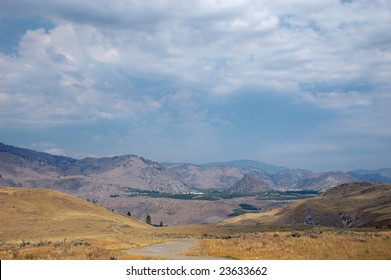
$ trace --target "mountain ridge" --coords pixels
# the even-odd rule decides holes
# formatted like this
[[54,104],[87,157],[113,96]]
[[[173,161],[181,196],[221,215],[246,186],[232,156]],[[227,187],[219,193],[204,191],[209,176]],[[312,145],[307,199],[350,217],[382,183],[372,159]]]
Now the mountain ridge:
[[160,190],[173,193],[189,192],[190,190],[185,183],[181,181],[159,164],[135,155],[126,155],[110,157],[94,158],[86,158],[78,160],[62,156],[58,156],[3,144],[0,144],[0,184],[13,186],[40,187],[50,188],[66,192],[73,195],[84,196],[95,196],[108,195],[111,193],[121,193],[126,194],[126,190],[135,188],[140,189],[156,191]]
[[270,174],[273,174],[283,170],[285,170],[289,168],[285,167],[276,166],[272,164],[266,163],[259,161],[244,159],[240,159],[242,160],[235,160],[223,162],[215,162],[200,164],[199,166],[209,167],[210,166],[220,166],[231,165],[233,166],[241,169],[246,168],[255,168],[260,169]]
[[[41,152],[0,143],[0,172],[4,173],[0,178],[0,183],[13,185],[40,186],[39,180],[49,180],[54,181],[54,185],[59,185],[58,180],[53,180],[56,176],[63,186],[69,180],[70,184],[83,185],[89,183],[92,177],[104,185],[116,185],[124,187],[171,193],[183,193],[212,188],[229,190],[246,176],[248,182],[261,181],[272,188],[283,189],[313,189],[322,191],[339,184],[357,181],[368,181],[378,183],[391,183],[391,168],[387,168],[375,170],[354,170],[347,172],[336,171],[318,172],[302,169],[291,169],[253,160],[238,160],[223,162],[216,162],[200,164],[182,163],[159,163],[136,155],[130,154],[108,157],[89,157],[78,159]],[[16,182],[16,174],[21,178],[28,175],[32,178],[23,182]],[[14,176],[6,176],[10,174]]]

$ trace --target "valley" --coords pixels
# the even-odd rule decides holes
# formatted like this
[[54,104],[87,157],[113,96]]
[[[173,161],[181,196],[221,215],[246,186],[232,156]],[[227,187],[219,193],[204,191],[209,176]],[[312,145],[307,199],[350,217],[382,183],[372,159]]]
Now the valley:
[[340,184],[360,181],[360,178],[374,178],[376,182],[388,182],[391,178],[390,169],[374,170],[361,170],[353,172],[332,171],[328,172],[313,172],[309,170],[285,168],[255,161],[243,160],[227,162],[220,162],[197,165],[186,163],[159,163],[134,155],[126,155],[98,158],[75,159],[12,146],[0,143],[0,186],[12,186],[38,188],[46,188],[60,191],[125,214],[129,212],[134,217],[144,221],[147,215],[151,215],[155,223],[163,222],[165,225],[198,224],[222,221],[233,215],[247,213],[239,204],[248,204],[263,212],[270,209],[286,205],[294,200],[316,195]]
[[[155,227],[127,215],[106,209],[98,205],[52,190],[14,187],[0,188],[0,259],[7,259],[221,259],[391,259],[391,222],[390,195],[391,185],[357,184],[342,185],[333,189],[326,195],[326,199],[321,196],[305,199],[287,206],[260,213],[245,214],[220,222],[201,224]],[[326,200],[318,208],[318,217],[321,212],[326,218],[315,226],[304,222],[309,217],[302,217],[300,210],[302,205],[320,205],[312,202],[320,199]],[[367,216],[366,224],[345,224],[347,216],[362,217],[362,213]],[[357,188],[358,192],[352,196],[345,193],[352,188]],[[338,200],[333,206],[327,203],[327,199]],[[332,215],[336,211],[346,211],[345,215]],[[364,200],[360,207],[354,207],[358,200]],[[253,209],[247,204],[242,204],[243,209]],[[329,219],[337,222],[332,226],[328,224]],[[339,204],[347,207],[334,208]],[[175,250],[170,245],[175,244]]]
[[[104,158],[89,158],[78,160],[0,144],[0,259],[247,259],[391,259],[391,185],[387,184],[388,168],[377,171],[333,172],[314,173],[308,170],[283,168],[251,161],[239,161],[201,165],[158,163],[133,155],[128,155]],[[364,178],[374,178],[374,182],[359,182]]]
[[241,193],[213,190],[195,194],[174,194],[151,192],[142,192],[130,194],[124,197],[112,197],[101,200],[102,204],[109,209],[116,209],[122,213],[126,213],[130,212],[133,216],[143,219],[147,213],[151,216],[154,223],[158,223],[162,222],[166,225],[197,224],[217,222],[233,216],[246,213],[263,212],[267,210],[285,205],[294,200],[302,199],[315,196],[318,192],[316,191],[298,191],[251,193]]

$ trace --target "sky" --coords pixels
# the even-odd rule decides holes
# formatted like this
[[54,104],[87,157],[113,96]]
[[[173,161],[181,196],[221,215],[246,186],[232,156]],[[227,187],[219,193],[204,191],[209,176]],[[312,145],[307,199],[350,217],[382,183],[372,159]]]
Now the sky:
[[201,163],[242,159],[251,159],[282,166],[320,171],[332,170],[375,169],[391,166],[391,1],[387,0],[291,0],[266,1],[262,0],[200,0],[196,1],[168,0],[145,1],[135,0],[51,0],[0,0],[0,142],[11,145],[77,158],[135,154],[156,161]]

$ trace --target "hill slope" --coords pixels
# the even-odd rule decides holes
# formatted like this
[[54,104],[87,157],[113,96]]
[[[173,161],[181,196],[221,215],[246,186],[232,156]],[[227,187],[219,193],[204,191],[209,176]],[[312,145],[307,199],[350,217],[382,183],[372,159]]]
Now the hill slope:
[[268,191],[272,189],[272,186],[263,180],[254,176],[246,175],[244,175],[244,177],[230,188],[230,191],[235,192],[255,192],[253,193],[259,192],[263,192]]
[[200,190],[214,188],[223,189],[227,189],[238,181],[243,177],[242,171],[238,168],[230,165],[214,166],[199,166],[191,164],[168,164],[166,168],[183,180],[188,185]]
[[220,162],[207,163],[200,165],[203,167],[212,167],[225,166],[229,165],[241,169],[249,168],[253,168],[260,169],[270,174],[274,174],[276,173],[288,169],[285,167],[280,167],[262,162],[251,160],[234,160],[236,161]]
[[281,225],[306,225],[311,226],[316,225],[338,227],[370,227],[374,226],[385,227],[391,227],[391,185],[386,184],[364,183],[350,183],[340,185],[330,189],[321,195],[314,198],[307,199],[293,203],[283,208],[275,209],[265,213],[244,215],[228,220],[223,223],[241,223],[248,224],[255,223]]
[[112,232],[112,227],[119,225],[125,225],[130,228],[137,229],[144,229],[149,227],[149,226],[133,218],[112,212],[104,208],[60,192],[44,189],[18,188],[0,187],[0,205],[2,210],[0,212],[0,240],[5,241],[19,241],[23,239],[52,238],[56,238],[88,236],[100,235],[105,233]]
[[0,143],[0,185],[49,188],[57,190],[81,197],[90,197],[97,198],[106,197],[112,194],[126,194],[127,189],[138,189],[171,193],[181,193],[190,191],[188,187],[173,174],[157,163],[134,155],[128,155],[98,158],[87,158],[79,160],[61,156],[56,156],[45,153],[35,151],[6,145]]

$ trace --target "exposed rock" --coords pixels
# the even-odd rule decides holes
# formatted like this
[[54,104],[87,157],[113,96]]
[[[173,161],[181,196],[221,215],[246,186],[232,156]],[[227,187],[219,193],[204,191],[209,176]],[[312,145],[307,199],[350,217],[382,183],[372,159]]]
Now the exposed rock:
[[343,227],[348,228],[354,227],[355,225],[355,215],[353,214],[341,213],[340,216],[341,222],[343,226]]

